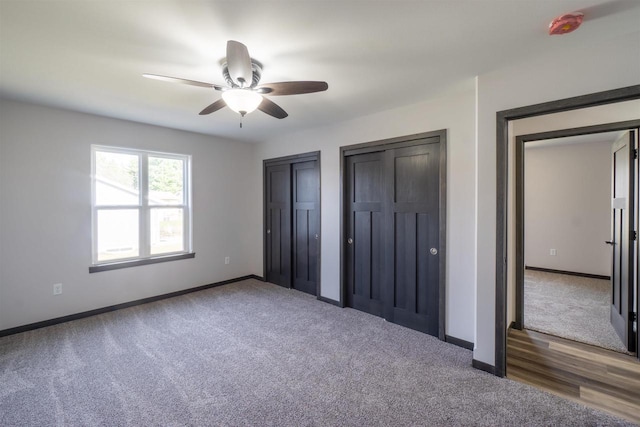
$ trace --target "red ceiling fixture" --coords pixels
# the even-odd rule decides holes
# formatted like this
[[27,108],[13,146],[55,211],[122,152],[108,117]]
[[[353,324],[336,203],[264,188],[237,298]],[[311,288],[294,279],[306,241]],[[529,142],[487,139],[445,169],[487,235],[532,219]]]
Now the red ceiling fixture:
[[581,24],[585,15],[579,11],[574,13],[564,14],[564,15],[557,17],[550,22],[549,27],[549,35],[560,35],[569,33],[577,29]]

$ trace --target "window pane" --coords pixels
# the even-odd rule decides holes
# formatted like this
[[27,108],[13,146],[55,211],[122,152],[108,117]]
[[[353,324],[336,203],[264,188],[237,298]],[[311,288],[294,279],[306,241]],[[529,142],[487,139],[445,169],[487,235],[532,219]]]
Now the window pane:
[[155,157],[148,157],[149,165],[149,205],[179,205],[183,204],[183,197],[184,179],[183,175],[184,167],[184,161],[178,159]]
[[183,208],[155,208],[150,210],[150,254],[157,254],[184,251],[184,242],[183,235],[184,223]]
[[128,258],[139,256],[139,230],[138,223],[139,213],[138,209],[126,209],[121,210],[97,210],[97,261],[104,261]]
[[96,151],[95,168],[95,177],[96,205],[139,205],[139,164],[138,155],[117,153],[102,151]]

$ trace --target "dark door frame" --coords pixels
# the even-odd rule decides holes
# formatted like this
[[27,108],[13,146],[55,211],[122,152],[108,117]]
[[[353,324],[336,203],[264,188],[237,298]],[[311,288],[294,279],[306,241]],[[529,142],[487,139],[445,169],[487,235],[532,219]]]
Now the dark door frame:
[[524,285],[525,253],[524,246],[525,242],[524,232],[525,224],[524,211],[525,179],[524,154],[525,144],[528,142],[575,136],[585,135],[616,131],[621,131],[640,127],[640,120],[629,120],[631,121],[618,122],[599,125],[580,127],[516,136],[515,149],[515,231],[516,280],[515,289],[516,304],[515,309],[516,318],[514,327],[521,330],[524,326]]
[[446,167],[447,163],[446,155],[447,151],[447,133],[446,129],[434,131],[357,144],[340,147],[340,251],[340,306],[344,308],[346,299],[346,272],[347,240],[345,234],[345,230],[348,219],[346,206],[348,206],[347,195],[347,180],[345,176],[346,162],[348,156],[386,150],[393,148],[401,148],[425,144],[425,138],[440,143],[440,155],[439,164],[440,168],[439,187],[439,234],[438,238],[439,244],[439,306],[438,336],[440,340],[445,340],[446,298],[446,195],[447,191],[446,182],[447,171]]
[[[311,152],[263,160],[263,186],[262,184],[263,193],[263,281],[267,279],[267,201],[266,197],[267,193],[266,189],[267,179],[267,166],[288,165],[310,161],[316,161],[318,166],[318,179],[319,183],[318,190],[318,233],[319,237],[318,242],[318,250],[317,255],[318,259],[317,266],[317,282],[316,293],[317,299],[322,299],[320,292],[321,288],[321,244],[322,240],[321,219],[321,168],[320,151]],[[289,289],[292,286],[290,282]]]
[[508,184],[509,122],[514,120],[555,113],[638,99],[640,99],[640,84],[627,87],[538,104],[496,112],[496,129],[497,133],[496,146],[496,254],[495,311],[495,362],[494,371],[495,375],[502,377],[506,374],[507,297],[507,232]]

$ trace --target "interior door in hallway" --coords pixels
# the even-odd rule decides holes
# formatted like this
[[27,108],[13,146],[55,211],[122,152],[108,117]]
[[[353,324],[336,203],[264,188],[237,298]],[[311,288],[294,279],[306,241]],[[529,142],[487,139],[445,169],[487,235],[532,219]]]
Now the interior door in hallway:
[[612,272],[611,281],[612,287],[610,320],[615,330],[629,351],[635,351],[635,335],[633,329],[633,306],[634,288],[633,284],[634,272],[634,247],[633,243],[634,223],[634,143],[635,132],[631,131],[626,133],[612,145],[612,240],[608,243],[612,244]]

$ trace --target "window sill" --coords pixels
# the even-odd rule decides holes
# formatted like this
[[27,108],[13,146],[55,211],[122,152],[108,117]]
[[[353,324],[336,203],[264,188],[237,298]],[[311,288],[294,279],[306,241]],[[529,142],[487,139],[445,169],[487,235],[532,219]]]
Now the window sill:
[[152,258],[110,263],[106,264],[94,265],[89,267],[89,273],[95,273],[99,272],[119,269],[139,266],[160,263],[178,260],[193,258],[195,257],[195,252],[175,255],[161,256]]

